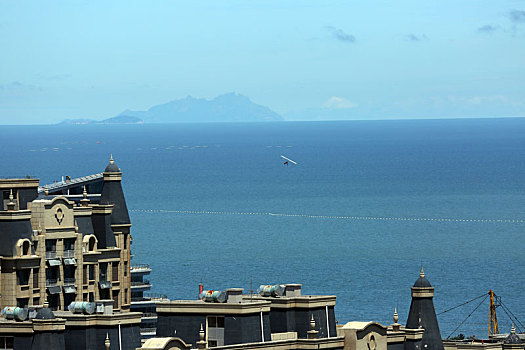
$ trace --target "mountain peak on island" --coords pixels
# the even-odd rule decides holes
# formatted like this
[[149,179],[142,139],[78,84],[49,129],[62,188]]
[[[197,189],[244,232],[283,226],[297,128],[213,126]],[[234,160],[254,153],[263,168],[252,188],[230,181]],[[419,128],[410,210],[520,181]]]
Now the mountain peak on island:
[[187,97],[151,107],[146,111],[134,111],[126,110],[117,116],[133,116],[141,119],[146,123],[167,123],[190,122],[250,122],[273,121],[283,121],[281,116],[267,107],[254,103],[246,96],[233,92],[220,95],[211,100],[200,98],[196,98],[189,95]]

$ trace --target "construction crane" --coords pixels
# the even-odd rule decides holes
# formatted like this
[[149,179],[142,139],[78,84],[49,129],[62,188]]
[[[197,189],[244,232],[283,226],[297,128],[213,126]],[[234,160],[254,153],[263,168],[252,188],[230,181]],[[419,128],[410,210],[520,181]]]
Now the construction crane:
[[489,337],[492,335],[499,334],[499,328],[496,311],[496,308],[501,305],[500,298],[494,294],[494,293],[493,289],[489,290],[490,301],[489,312],[489,329],[488,333]]
[[446,339],[449,339],[472,315],[484,302],[488,297],[490,301],[489,308],[489,327],[488,336],[490,337],[499,334],[499,327],[496,312],[496,310],[499,306],[505,313],[516,327],[519,332],[523,332],[525,328],[523,324],[502,301],[501,297],[495,294],[492,289],[487,293],[485,293],[472,299],[437,314],[438,316],[451,311],[468,304],[476,300],[483,299],[477,305],[459,325],[454,331],[452,331]]

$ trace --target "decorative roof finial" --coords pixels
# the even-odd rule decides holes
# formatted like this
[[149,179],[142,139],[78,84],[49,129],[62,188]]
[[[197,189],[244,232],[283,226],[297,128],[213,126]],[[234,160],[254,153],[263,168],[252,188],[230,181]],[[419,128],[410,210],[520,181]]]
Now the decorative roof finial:
[[114,164],[114,160],[112,155],[111,153],[110,160],[110,164]]
[[81,200],[80,201],[82,207],[86,207],[88,206],[90,201],[87,197],[87,193],[86,186],[83,186],[83,199]]
[[312,312],[310,323],[310,329],[311,330],[307,331],[307,335],[308,339],[317,339],[318,334],[319,332],[315,330],[316,323],[315,322],[313,313]]
[[9,201],[7,205],[8,212],[9,211],[13,211],[15,210],[15,206],[13,192],[11,188],[9,196]]
[[109,335],[107,332],[105,342],[105,346],[106,350],[109,350],[110,348],[111,342],[110,344]]
[[45,185],[44,192],[45,192],[45,196],[48,196],[49,195],[49,191],[47,185]]
[[512,323],[511,334],[515,334],[515,327],[514,323]]
[[425,274],[423,269],[423,265],[421,265],[420,277],[423,278],[425,277]]
[[393,317],[394,321],[397,325],[398,321],[398,318],[397,307],[396,305],[394,315]]
[[207,347],[207,343],[205,340],[205,331],[204,333],[202,322],[201,324],[199,334],[199,336],[200,340],[196,342],[197,344],[198,349],[206,349]]
[[199,336],[201,341],[204,340],[205,334],[204,332],[202,322],[200,326]]

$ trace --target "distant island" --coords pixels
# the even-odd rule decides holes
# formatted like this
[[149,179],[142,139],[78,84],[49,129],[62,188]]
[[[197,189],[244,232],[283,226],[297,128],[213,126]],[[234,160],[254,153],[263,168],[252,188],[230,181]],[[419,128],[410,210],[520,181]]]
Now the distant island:
[[269,108],[252,102],[249,98],[240,94],[232,93],[228,93],[216,97],[211,100],[200,98],[196,98],[189,96],[185,98],[154,106],[145,111],[138,111],[126,110],[114,117],[102,120],[82,119],[69,119],[65,120],[60,124],[123,124],[156,123],[221,122],[250,122],[281,121],[285,119],[281,116]]
[[117,116],[102,120],[86,119],[66,119],[59,124],[138,124],[145,123],[141,119],[136,117],[130,116]]

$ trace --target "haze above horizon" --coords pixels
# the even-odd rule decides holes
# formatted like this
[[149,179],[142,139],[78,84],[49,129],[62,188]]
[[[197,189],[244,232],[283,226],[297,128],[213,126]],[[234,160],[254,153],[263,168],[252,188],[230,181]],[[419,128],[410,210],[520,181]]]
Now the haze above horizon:
[[410,1],[272,1],[153,1],[74,2],[62,0],[51,2],[25,1],[0,3],[0,124],[39,124],[56,123],[69,118],[102,119],[112,117],[127,109],[140,110],[188,96],[211,99],[226,92],[234,91],[248,97],[256,103],[270,108],[289,120],[318,120],[525,116],[525,2],[516,0],[460,2],[450,0],[415,3]]

